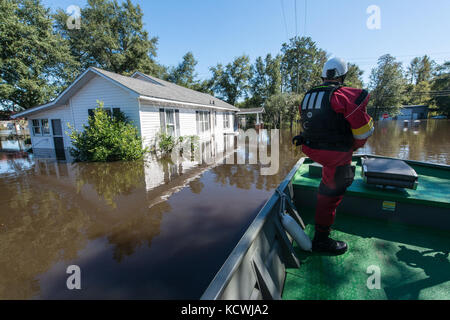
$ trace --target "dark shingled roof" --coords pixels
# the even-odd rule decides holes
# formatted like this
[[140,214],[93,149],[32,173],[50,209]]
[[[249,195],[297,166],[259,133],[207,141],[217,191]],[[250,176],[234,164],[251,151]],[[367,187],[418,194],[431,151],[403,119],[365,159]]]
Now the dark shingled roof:
[[[196,103],[206,105],[213,107],[219,107],[238,111],[239,109],[230,104],[211,95],[186,88],[164,80],[148,75],[141,73],[136,73],[149,79],[147,80],[138,79],[133,77],[124,76],[97,68],[91,68],[93,69],[109,78],[113,79],[122,85],[143,96],[165,99],[174,100],[181,102]],[[211,104],[213,100],[215,104]]]
[[[68,102],[68,98],[76,92],[90,80],[95,76],[101,76],[131,91],[137,95],[150,98],[155,98],[175,101],[181,103],[191,103],[203,105],[214,108],[224,108],[231,111],[240,111],[236,107],[210,95],[180,86],[170,82],[166,81],[138,72],[131,76],[125,76],[98,68],[90,67],[85,71],[67,88],[56,98],[52,101],[46,104],[27,109],[12,116],[12,118],[21,117],[28,114],[44,110],[64,104]],[[145,79],[139,79],[132,76],[142,76]]]

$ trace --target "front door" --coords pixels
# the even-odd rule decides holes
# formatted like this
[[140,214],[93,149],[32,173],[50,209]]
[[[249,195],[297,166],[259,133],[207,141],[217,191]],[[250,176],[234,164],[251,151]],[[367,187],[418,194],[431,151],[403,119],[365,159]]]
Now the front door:
[[54,144],[56,159],[59,160],[66,160],[64,144],[63,136],[62,135],[62,131],[61,120],[59,119],[52,119],[51,121],[52,127]]

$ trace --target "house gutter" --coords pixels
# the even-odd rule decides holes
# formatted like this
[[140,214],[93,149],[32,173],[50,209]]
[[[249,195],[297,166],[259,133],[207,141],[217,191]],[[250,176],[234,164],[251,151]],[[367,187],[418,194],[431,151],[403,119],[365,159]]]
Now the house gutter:
[[157,98],[154,97],[142,96],[137,97],[141,100],[156,102],[168,103],[175,104],[191,106],[198,107],[204,107],[209,108],[222,110],[226,110],[238,112],[239,110],[240,109],[235,109],[210,105],[201,104],[186,102],[178,101],[174,100]]

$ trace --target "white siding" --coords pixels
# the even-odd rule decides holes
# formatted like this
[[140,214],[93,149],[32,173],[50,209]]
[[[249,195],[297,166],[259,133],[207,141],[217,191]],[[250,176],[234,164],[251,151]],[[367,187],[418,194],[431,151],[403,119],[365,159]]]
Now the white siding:
[[[140,109],[140,120],[143,140],[145,146],[150,146],[154,145],[156,136],[161,130],[160,123],[161,125],[159,110],[161,108],[169,108],[179,110],[180,135],[182,136],[197,135],[196,113],[196,109],[191,109],[172,107],[161,107],[141,102]],[[200,135],[201,140],[210,138],[210,133]]]
[[160,126],[159,107],[146,104],[144,104],[141,102],[139,110],[140,118],[141,135],[143,140],[143,145],[149,147],[154,145],[156,136],[159,131],[160,133]]
[[[67,148],[71,146],[71,142],[69,137],[64,133],[66,132],[70,133],[70,129],[68,127],[68,123],[72,123],[72,117],[69,106],[61,106],[44,111],[34,114],[29,117],[29,127],[32,144],[33,148],[48,149],[54,149],[52,130],[51,123],[51,119],[60,119],[62,127],[64,142],[64,146]],[[50,135],[42,136],[40,135],[34,136],[33,132],[32,123],[33,119],[48,119],[50,126]]]
[[[217,128],[216,126],[217,131],[215,131],[219,134],[227,133],[231,133],[234,132],[234,121],[235,113],[233,112],[229,112],[228,114],[225,112],[217,112]],[[229,118],[229,126],[228,128],[224,128],[224,118],[226,114]]]
[[196,116],[195,110],[191,109],[180,109],[180,135],[186,136],[189,135],[197,135]]
[[[140,131],[138,100],[128,91],[99,76],[97,76],[92,79],[75,94],[70,99],[69,105],[53,108],[40,112],[34,114],[29,117],[30,132],[33,149],[54,149],[53,138],[51,124],[51,119],[61,119],[65,149],[71,147],[71,140],[67,133],[71,133],[68,127],[68,122],[77,130],[83,130],[83,125],[87,125],[88,121],[88,109],[94,109],[97,105],[97,100],[103,101],[105,107],[114,108],[119,108],[133,123]],[[50,125],[50,135],[44,136],[34,136],[32,129],[32,119],[49,119]]]
[[99,76],[97,76],[92,79],[70,99],[70,104],[73,114],[76,130],[82,130],[83,126],[87,124],[88,120],[88,109],[93,109],[97,107],[97,100],[104,101],[104,108],[119,108],[140,131],[139,110],[138,99],[128,91],[109,81]]

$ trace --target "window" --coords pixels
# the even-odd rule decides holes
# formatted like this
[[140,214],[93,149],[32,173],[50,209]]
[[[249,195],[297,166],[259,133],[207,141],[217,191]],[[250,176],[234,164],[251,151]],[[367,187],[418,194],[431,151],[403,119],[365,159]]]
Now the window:
[[35,136],[40,135],[49,135],[50,133],[50,128],[48,119],[33,119],[32,122],[33,135]]
[[168,135],[175,136],[175,123],[174,110],[168,110],[170,109],[166,110],[165,109],[166,125],[166,132]]
[[41,133],[40,120],[32,120],[33,134],[33,135],[37,136],[35,135],[41,135]]
[[[120,108],[103,108],[108,115],[113,117],[113,118],[118,116],[120,112]],[[88,113],[89,117],[93,117],[94,115],[95,108],[93,109],[88,109]]]
[[44,135],[49,135],[50,133],[50,128],[48,119],[41,119],[42,133]]
[[228,128],[230,127],[229,114],[230,113],[224,113],[223,117],[224,115],[224,119],[223,126],[224,128]]
[[160,111],[160,120],[161,132],[165,133],[172,136],[179,136],[180,134],[179,115],[179,110],[175,109],[167,108],[161,108]]
[[197,121],[197,133],[200,134],[209,131],[210,127],[210,112],[204,111],[196,111]]

